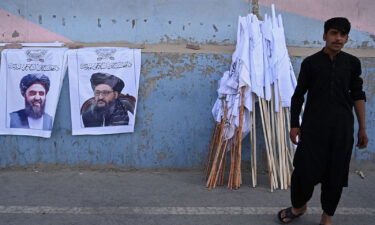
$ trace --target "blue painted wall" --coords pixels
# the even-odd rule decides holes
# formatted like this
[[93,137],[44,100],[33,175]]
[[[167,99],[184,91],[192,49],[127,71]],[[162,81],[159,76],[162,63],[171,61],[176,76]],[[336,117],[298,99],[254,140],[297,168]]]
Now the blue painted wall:
[[[142,53],[142,65],[135,132],[131,134],[123,134],[96,136],[71,136],[71,129],[69,93],[67,76],[65,77],[51,139],[19,136],[0,136],[0,167],[46,163],[66,165],[85,164],[89,165],[110,164],[139,168],[169,167],[176,168],[193,168],[202,167],[205,161],[213,124],[211,109],[216,98],[217,81],[230,65],[231,55],[222,53],[212,54],[163,53]],[[244,15],[252,8],[245,0],[211,0],[203,1],[163,0],[159,1],[145,0],[133,1],[111,0],[102,1],[76,0],[1,0],[0,8],[74,41],[92,43],[119,42],[150,43],[182,43],[193,41],[202,44],[234,44],[238,15]],[[323,21],[306,18],[288,13],[282,12],[288,45],[301,47],[322,46],[321,39]],[[358,159],[375,160],[375,58],[361,58],[366,91],[368,96],[367,109],[367,123],[370,146],[366,149],[354,153]],[[374,40],[369,33],[354,30],[351,34],[352,40],[348,47],[364,47],[369,48],[374,46]],[[302,60],[301,56],[291,58],[297,75]],[[244,144],[244,160],[249,160],[248,144]],[[258,149],[264,149],[264,142],[258,140]],[[261,13],[269,12],[269,8],[261,7]],[[258,123],[259,133],[261,128]]]
[[212,106],[216,98],[216,80],[220,78],[223,71],[227,70],[230,62],[230,55],[186,54],[155,54],[142,54],[142,73],[140,81],[139,99],[136,118],[135,132],[130,134],[123,134],[96,136],[71,136],[71,129],[69,93],[67,75],[65,78],[55,120],[54,128],[50,139],[18,136],[0,136],[0,145],[2,149],[0,156],[0,167],[41,163],[75,164],[80,163],[93,165],[98,164],[112,164],[124,166],[145,168],[152,167],[163,167],[186,168],[201,167],[205,157],[213,123],[210,112]]
[[[193,168],[202,167],[206,158],[209,140],[212,132],[213,122],[211,115],[211,109],[216,97],[216,91],[217,81],[230,64],[231,54],[191,54],[151,53],[142,55],[142,71],[140,83],[138,110],[136,121],[135,132],[131,134],[123,134],[96,136],[71,136],[71,129],[69,93],[67,75],[65,78],[55,120],[54,128],[50,139],[18,136],[0,136],[0,144],[2,148],[0,154],[0,167],[5,167],[17,165],[25,165],[37,163],[47,163],[67,165],[76,164],[86,164],[90,165],[109,164],[140,168],[164,167],[181,168]],[[374,125],[375,121],[374,104],[375,62],[374,58],[362,58],[366,90],[368,94],[367,113],[368,134],[371,142],[367,149],[357,152],[357,158],[362,159],[374,160],[375,140],[375,132]],[[297,73],[302,59],[293,56],[292,61]],[[246,143],[243,151],[245,160],[249,159],[248,138],[245,138]],[[264,149],[261,133],[258,133],[258,149]],[[262,130],[259,123],[257,130]],[[263,158],[261,153],[258,158]]]
[[[187,0],[139,0],[135,1],[111,0],[1,0],[0,7],[10,13],[76,42],[85,42],[89,43],[102,42],[163,43],[183,43],[189,41],[205,44],[209,43],[220,44],[234,44],[236,40],[237,19],[239,15],[245,15],[251,11],[251,4],[246,0]],[[276,10],[283,16],[287,43],[290,46],[297,46],[314,47],[321,46],[323,21],[306,17],[283,11]],[[358,47],[375,48],[375,34],[353,29],[348,47],[356,48]],[[260,14],[271,13],[270,7],[260,6]],[[358,15],[364,10],[357,7]],[[323,11],[325,6],[321,6]]]

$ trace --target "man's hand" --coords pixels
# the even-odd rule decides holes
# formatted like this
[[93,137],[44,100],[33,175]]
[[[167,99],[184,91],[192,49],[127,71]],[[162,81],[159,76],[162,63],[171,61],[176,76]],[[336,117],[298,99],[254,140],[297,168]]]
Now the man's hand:
[[358,122],[358,141],[356,146],[360,149],[367,147],[368,142],[368,138],[366,132],[366,122],[365,124],[366,119],[365,112],[366,114],[365,101],[363,100],[356,100],[358,101],[354,101],[354,107]]
[[297,145],[298,144],[297,140],[297,136],[300,141],[300,137],[301,131],[300,133],[300,128],[291,128],[290,131],[290,138],[293,144]]
[[366,148],[368,143],[368,138],[366,132],[366,130],[364,129],[359,129],[358,132],[358,138],[357,147],[360,149]]

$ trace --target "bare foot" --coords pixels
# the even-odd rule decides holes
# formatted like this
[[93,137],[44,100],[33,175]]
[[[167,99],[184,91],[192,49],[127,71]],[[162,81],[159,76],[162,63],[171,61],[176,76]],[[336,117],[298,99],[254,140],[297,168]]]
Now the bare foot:
[[321,220],[320,224],[323,225],[332,225],[332,216],[330,216],[323,212],[321,219]]

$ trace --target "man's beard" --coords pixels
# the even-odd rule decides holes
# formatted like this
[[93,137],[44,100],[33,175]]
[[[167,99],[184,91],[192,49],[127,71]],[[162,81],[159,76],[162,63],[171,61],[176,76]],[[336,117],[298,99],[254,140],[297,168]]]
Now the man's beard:
[[[100,107],[96,105],[95,104],[94,111],[97,113],[102,116],[105,115],[110,114],[112,110],[111,110],[115,104],[115,100],[108,103],[106,102],[105,101],[106,105],[101,107]],[[100,101],[102,101],[101,99]]]
[[45,101],[39,100],[35,100],[31,103],[38,102],[40,103],[40,106],[34,106],[27,101],[25,99],[25,111],[27,116],[36,119],[41,118],[43,116],[45,108]]

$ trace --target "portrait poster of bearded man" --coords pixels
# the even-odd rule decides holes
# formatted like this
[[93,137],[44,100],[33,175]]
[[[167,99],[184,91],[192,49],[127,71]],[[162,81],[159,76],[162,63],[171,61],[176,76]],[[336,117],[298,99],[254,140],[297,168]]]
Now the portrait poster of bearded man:
[[141,53],[140,49],[132,49],[120,47],[99,47],[95,48],[88,48],[69,50],[67,54],[68,56],[68,67],[72,125],[72,135],[98,135],[122,133],[130,133],[134,131],[137,103],[139,102],[138,94],[141,59]]
[[65,74],[67,65],[65,53],[67,48],[23,48],[21,49],[6,49],[1,52],[1,59],[0,80],[5,82],[0,83],[0,93],[2,94],[4,101],[0,106],[0,134],[17,135],[25,135],[49,138],[53,129],[54,118],[62,85],[63,78]]
[[93,91],[94,97],[89,99],[82,105],[81,110],[82,118],[84,127],[96,127],[129,125],[129,113],[134,114],[136,99],[135,97],[128,94],[125,95],[121,93],[125,85],[122,79],[121,79],[116,76],[106,73],[95,73],[91,76],[90,80]]
[[49,114],[45,112],[45,107],[47,99],[46,96],[48,93],[50,86],[50,80],[46,75],[42,74],[28,74],[22,78],[19,85],[21,94],[24,98],[25,106],[24,108],[10,113],[10,128],[26,128],[48,130],[52,130],[53,118]]

